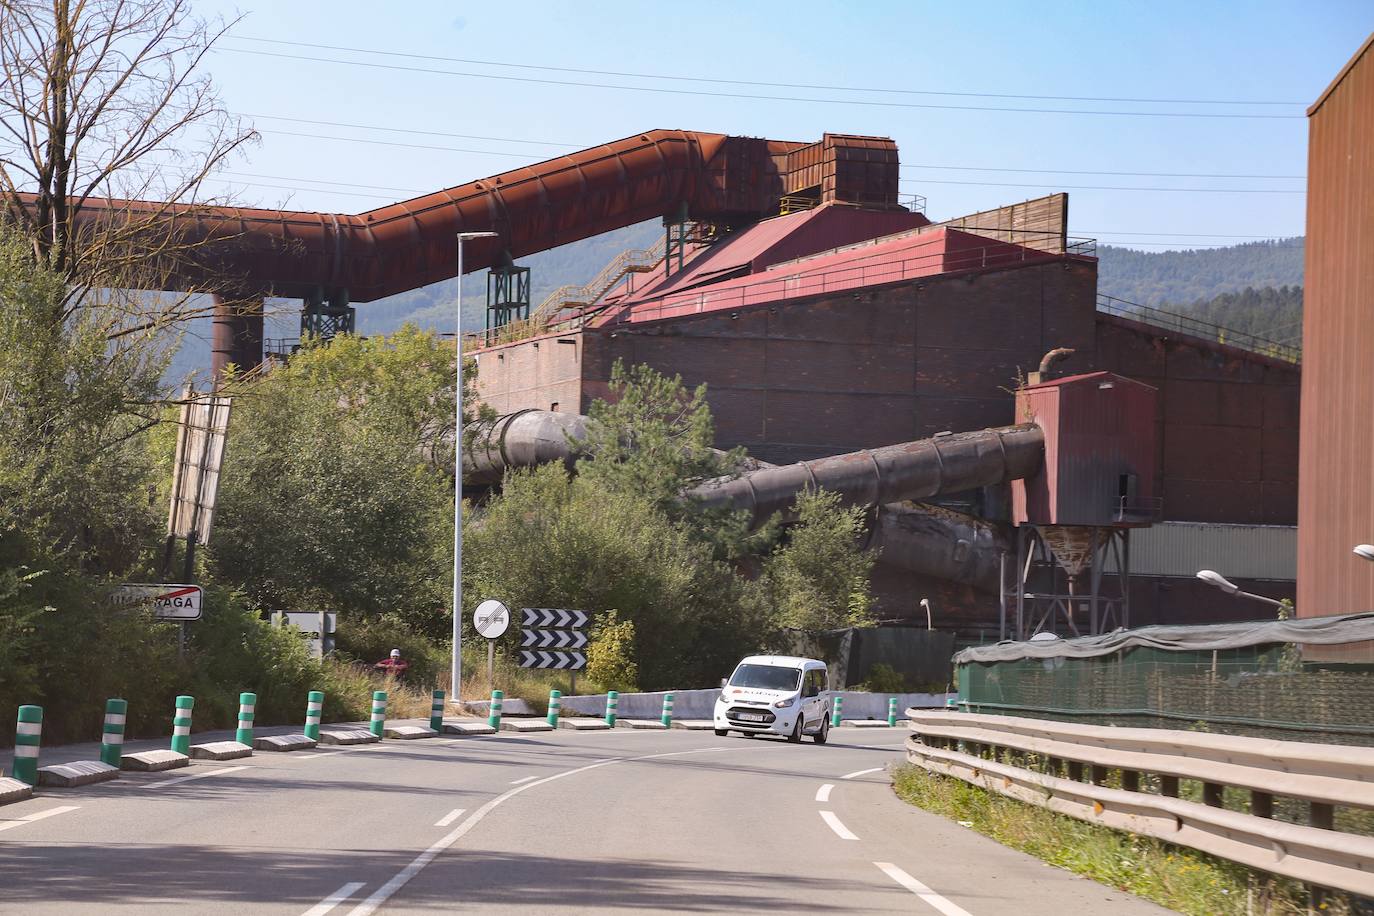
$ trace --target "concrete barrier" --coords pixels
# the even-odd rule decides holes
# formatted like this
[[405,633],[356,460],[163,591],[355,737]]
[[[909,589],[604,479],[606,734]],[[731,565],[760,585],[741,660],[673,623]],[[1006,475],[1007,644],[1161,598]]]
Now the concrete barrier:
[[[665,695],[673,694],[673,718],[710,719],[714,716],[714,704],[721,691],[718,687],[710,689],[618,694],[617,716],[624,718],[661,720]],[[844,720],[874,720],[887,721],[890,700],[896,698],[899,708],[943,708],[950,694],[884,694],[855,691],[832,691],[831,696],[843,696],[842,715]],[[571,715],[605,717],[606,695],[598,694],[582,696],[565,696],[561,698],[562,710]],[[507,700],[507,707],[517,701]]]

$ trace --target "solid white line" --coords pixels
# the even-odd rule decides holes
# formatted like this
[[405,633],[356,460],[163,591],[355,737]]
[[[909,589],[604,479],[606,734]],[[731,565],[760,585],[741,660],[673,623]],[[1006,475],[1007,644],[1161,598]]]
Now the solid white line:
[[464,813],[466,809],[455,809],[435,823],[434,826],[439,827],[447,827],[460,817]]
[[290,759],[303,760],[312,759],[336,755],[336,754],[345,753],[344,751],[326,751],[324,752],[305,754],[298,754],[292,755]]
[[201,773],[167,779],[143,785],[142,788],[158,788],[186,782],[248,769],[248,766],[231,766],[213,769]]
[[940,895],[892,863],[876,862],[874,864],[895,881],[916,895],[923,901],[946,916],[972,916],[969,912]]
[[826,784],[820,785],[815,797],[815,801],[820,802],[828,802],[831,790],[834,788],[834,784]]
[[26,824],[45,819],[52,816],[76,810],[81,806],[60,806],[48,809],[30,814],[13,821],[0,823],[0,831],[6,830]]
[[565,777],[618,763],[730,750],[730,747],[716,747],[689,751],[664,753],[626,758],[614,758],[554,774],[519,786],[485,803],[456,828],[428,848],[379,889],[351,910],[351,916],[370,916],[444,850],[463,837],[494,809],[511,798],[525,791]]
[[838,818],[832,811],[823,810],[818,813],[824,821],[841,839],[848,840],[858,840],[859,838],[848,829]]
[[364,886],[364,882],[354,882],[343,885],[335,892],[321,900],[318,904],[305,912],[304,916],[324,916],[350,897]]
[[536,774],[530,776],[524,777],[510,782],[511,785],[517,785],[528,782],[537,778]]
[[858,771],[839,777],[843,780],[848,780],[869,774],[883,771],[884,767],[877,767]]

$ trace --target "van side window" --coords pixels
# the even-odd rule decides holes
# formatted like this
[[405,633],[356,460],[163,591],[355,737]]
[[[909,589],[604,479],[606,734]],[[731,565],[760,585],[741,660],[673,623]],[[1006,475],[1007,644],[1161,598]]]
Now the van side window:
[[805,692],[805,697],[814,697],[818,696],[822,688],[820,676],[820,672],[816,670],[807,671],[806,677]]

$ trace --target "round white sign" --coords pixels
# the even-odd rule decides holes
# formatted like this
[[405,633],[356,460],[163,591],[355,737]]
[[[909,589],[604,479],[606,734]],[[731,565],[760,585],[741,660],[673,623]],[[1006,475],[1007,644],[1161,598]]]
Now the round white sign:
[[507,607],[499,601],[489,599],[480,603],[473,613],[473,624],[478,633],[487,639],[496,639],[505,633],[510,623],[510,613]]

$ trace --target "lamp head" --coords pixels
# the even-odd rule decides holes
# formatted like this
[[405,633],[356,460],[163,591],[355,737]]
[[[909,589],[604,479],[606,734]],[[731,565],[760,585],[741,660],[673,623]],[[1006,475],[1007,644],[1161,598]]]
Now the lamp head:
[[1229,595],[1236,595],[1240,590],[1240,588],[1220,574],[1212,570],[1204,569],[1196,573],[1197,578],[1218,589]]
[[928,610],[930,609],[930,602],[928,598],[922,598],[919,603],[924,608]]
[[1353,550],[1354,554],[1364,559],[1374,561],[1374,545],[1368,544],[1359,544]]

